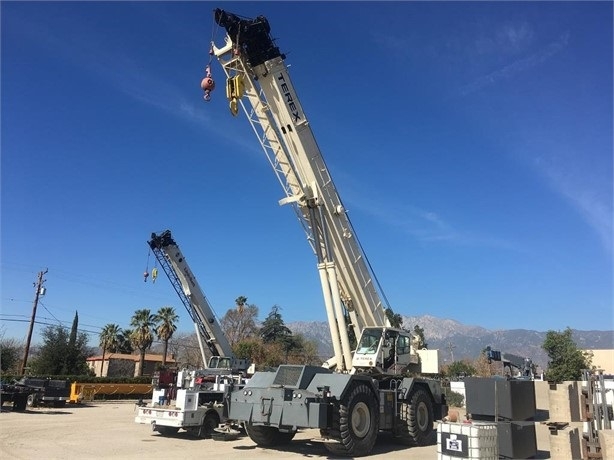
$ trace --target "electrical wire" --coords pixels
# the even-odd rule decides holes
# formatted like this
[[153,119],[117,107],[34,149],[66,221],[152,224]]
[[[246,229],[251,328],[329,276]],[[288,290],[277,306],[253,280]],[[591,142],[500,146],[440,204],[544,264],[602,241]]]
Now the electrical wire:
[[55,317],[51,311],[44,305],[44,303],[39,300],[39,305],[41,305],[56,321],[61,324],[65,322],[66,321],[61,321]]

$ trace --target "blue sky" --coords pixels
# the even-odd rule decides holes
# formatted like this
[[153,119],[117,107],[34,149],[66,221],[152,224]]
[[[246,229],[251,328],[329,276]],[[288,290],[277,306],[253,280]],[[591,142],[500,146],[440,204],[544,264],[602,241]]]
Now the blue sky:
[[[77,309],[82,329],[96,331],[110,321],[126,328],[135,309],[175,306],[181,317],[180,331],[193,331],[186,312],[163,274],[155,284],[143,282],[149,234],[170,228],[220,318],[241,294],[260,308],[262,318],[277,304],[286,322],[326,320],[313,253],[291,209],[277,204],[283,192],[244,116],[233,118],[227,109],[222,68],[212,65],[217,87],[207,104],[199,87],[212,38],[222,44],[222,29],[214,33],[212,10],[217,6],[247,17],[267,16],[279,48],[286,53],[294,85],[360,240],[394,311],[406,315],[431,315],[495,329],[614,329],[612,294],[612,103],[612,2],[393,2],[389,3],[183,2],[1,2],[1,176],[1,330],[18,340],[26,336],[37,273],[47,267],[46,288],[37,316],[41,322],[70,324]],[[35,341],[43,326],[35,326]]]

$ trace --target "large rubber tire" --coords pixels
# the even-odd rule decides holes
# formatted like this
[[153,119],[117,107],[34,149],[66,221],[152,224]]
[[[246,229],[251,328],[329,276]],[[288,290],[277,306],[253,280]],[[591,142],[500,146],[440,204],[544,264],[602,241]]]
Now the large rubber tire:
[[13,396],[13,405],[12,410],[21,412],[26,411],[27,405],[27,397],[28,395],[24,393],[15,393]]
[[369,455],[376,441],[379,428],[379,420],[378,403],[375,395],[369,386],[364,383],[357,383],[342,400],[338,410],[338,414],[335,414],[334,421],[335,426],[329,431],[329,435],[336,439],[338,435],[337,443],[325,443],[326,449],[334,455],[354,457]]
[[295,436],[296,432],[280,432],[278,428],[274,427],[257,425],[253,425],[249,423],[245,423],[244,425],[247,433],[251,440],[261,447],[273,447],[275,446],[289,443]]
[[201,426],[197,427],[189,428],[188,431],[193,436],[201,438],[210,438],[214,432],[215,428],[219,426],[220,422],[220,418],[217,412],[213,411],[209,411],[205,416]]
[[38,398],[36,394],[29,394],[27,398],[27,406],[32,408],[37,407],[39,403]]
[[417,388],[411,394],[408,402],[402,403],[400,408],[397,429],[395,433],[395,439],[403,444],[413,446],[424,446],[433,444],[435,440],[433,405],[431,398],[425,390],[421,388]]

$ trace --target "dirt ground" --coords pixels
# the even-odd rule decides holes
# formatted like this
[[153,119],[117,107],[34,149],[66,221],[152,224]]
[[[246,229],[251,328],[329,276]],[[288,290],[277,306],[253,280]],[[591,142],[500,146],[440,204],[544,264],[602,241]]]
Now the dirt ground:
[[[43,408],[30,409],[25,412],[12,412],[6,406],[0,415],[0,459],[102,459],[106,458],[121,459],[138,459],[147,457],[188,459],[207,458],[230,458],[256,459],[261,458],[284,459],[295,459],[299,457],[318,458],[332,458],[322,444],[310,441],[319,435],[318,430],[306,430],[298,433],[292,443],[278,450],[259,448],[246,436],[233,441],[219,441],[211,439],[195,439],[182,432],[173,437],[164,437],[151,431],[149,426],[134,423],[136,408],[134,401],[94,403],[83,405],[70,405],[63,409]],[[379,438],[370,459],[437,459],[437,445],[409,449],[395,443],[383,433]],[[538,455],[534,458],[549,459],[549,430],[540,421],[536,421]],[[541,419],[547,419],[548,389],[546,382],[536,382],[536,401]]]

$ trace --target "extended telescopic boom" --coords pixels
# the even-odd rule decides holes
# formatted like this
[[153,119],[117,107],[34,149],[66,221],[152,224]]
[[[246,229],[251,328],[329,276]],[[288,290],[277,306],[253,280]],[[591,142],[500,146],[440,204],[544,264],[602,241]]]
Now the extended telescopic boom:
[[339,196],[292,83],[284,61],[285,57],[274,44],[267,19],[262,16],[252,19],[244,19],[217,8],[215,12],[215,21],[227,31],[225,44],[222,48],[212,47],[228,78],[227,91],[233,115],[237,112],[239,103],[247,116],[286,194],[278,203],[293,206],[317,259],[317,266],[322,287],[337,369],[342,371],[351,369],[352,355],[349,334],[350,326],[358,339],[364,327],[390,327],[385,311],[389,307],[353,228],[345,208]]

